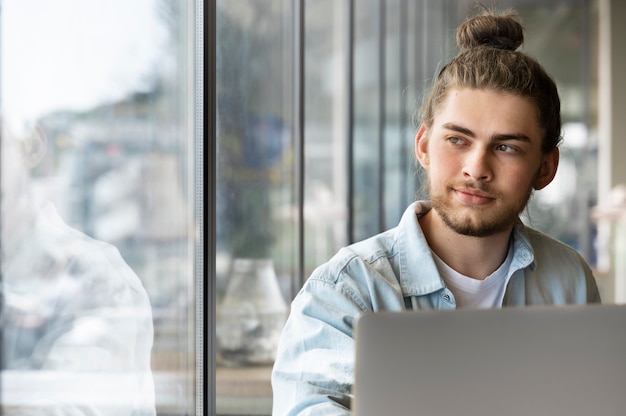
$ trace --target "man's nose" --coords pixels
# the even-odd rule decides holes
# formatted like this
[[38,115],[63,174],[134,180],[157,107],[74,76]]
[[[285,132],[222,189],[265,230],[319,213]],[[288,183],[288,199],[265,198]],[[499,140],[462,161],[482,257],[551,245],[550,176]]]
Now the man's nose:
[[464,177],[479,181],[490,181],[493,179],[492,156],[486,149],[478,148],[467,154],[467,156],[464,162],[463,173]]

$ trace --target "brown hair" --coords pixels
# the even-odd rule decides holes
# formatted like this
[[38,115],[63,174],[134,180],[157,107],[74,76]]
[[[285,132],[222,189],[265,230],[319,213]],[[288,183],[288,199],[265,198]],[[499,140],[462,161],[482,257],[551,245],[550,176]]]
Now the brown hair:
[[511,10],[499,15],[485,8],[483,13],[468,19],[457,28],[456,39],[461,52],[441,69],[424,101],[420,114],[421,122],[428,127],[432,126],[435,112],[444,100],[449,90],[455,88],[490,89],[514,94],[532,100],[537,107],[539,123],[545,132],[542,143],[542,149],[545,154],[556,148],[561,140],[560,100],[555,82],[535,59],[518,50],[524,39],[523,28],[516,15]]

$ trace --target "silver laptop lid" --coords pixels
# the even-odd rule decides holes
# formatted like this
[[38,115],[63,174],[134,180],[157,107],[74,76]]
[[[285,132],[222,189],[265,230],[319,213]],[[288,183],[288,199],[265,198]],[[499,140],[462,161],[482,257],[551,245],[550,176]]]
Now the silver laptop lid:
[[626,306],[597,305],[587,306],[537,307],[473,310],[406,312],[386,312],[362,315],[356,323],[356,355],[353,411],[356,416],[406,415],[449,416],[453,415],[476,416],[504,415],[509,416],[609,416],[626,415]]

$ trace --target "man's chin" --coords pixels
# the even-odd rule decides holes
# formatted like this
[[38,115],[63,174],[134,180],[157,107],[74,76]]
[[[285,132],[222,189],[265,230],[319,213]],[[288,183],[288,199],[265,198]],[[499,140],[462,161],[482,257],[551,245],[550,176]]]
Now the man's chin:
[[454,214],[450,215],[444,210],[438,210],[438,215],[446,226],[457,234],[470,237],[487,237],[502,233],[510,230],[515,219],[506,217],[498,218],[491,217],[486,220],[487,214],[482,210],[473,208],[469,210],[459,210]]

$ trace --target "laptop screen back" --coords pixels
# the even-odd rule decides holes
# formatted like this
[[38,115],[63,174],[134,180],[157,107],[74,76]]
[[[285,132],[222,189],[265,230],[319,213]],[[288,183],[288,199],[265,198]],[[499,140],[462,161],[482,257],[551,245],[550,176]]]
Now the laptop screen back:
[[362,315],[356,325],[356,359],[353,410],[355,416],[405,415],[416,414],[435,416],[463,415],[468,416],[526,416],[530,415],[569,416],[609,416],[626,415],[626,307],[613,305],[536,307],[474,310],[407,312],[386,312]]

